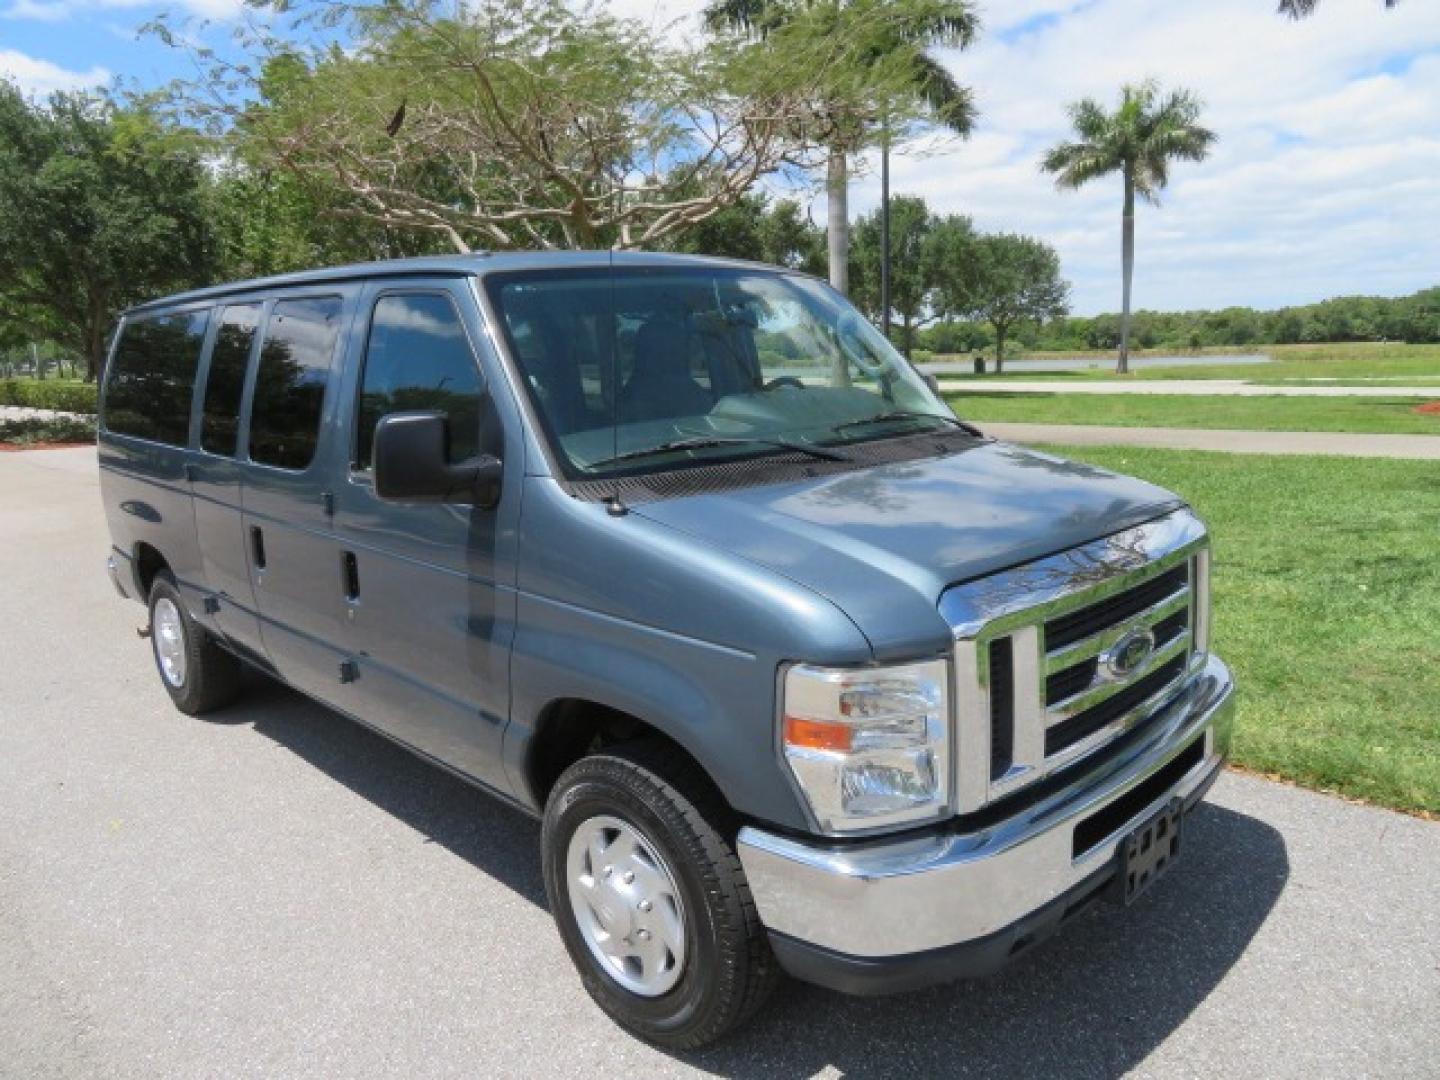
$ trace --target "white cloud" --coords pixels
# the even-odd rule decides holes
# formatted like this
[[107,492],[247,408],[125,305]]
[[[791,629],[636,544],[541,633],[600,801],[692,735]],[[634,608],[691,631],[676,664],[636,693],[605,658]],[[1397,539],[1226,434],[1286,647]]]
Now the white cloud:
[[14,81],[24,93],[36,96],[44,96],[56,91],[85,89],[108,83],[111,78],[110,70],[100,66],[91,67],[88,71],[71,71],[45,60],[36,58],[14,50],[0,50],[0,76]]
[[[1301,302],[1343,292],[1407,292],[1440,279],[1440,21],[1418,1],[1385,13],[1378,0],[1326,0],[1316,17],[1298,24],[1275,16],[1270,0],[1223,0],[1181,5],[1169,0],[995,0],[986,7],[986,33],[972,50],[945,58],[960,79],[976,90],[982,118],[974,139],[941,157],[898,159],[892,164],[892,190],[922,194],[936,210],[970,214],[981,229],[1031,232],[1057,245],[1074,288],[1077,311],[1114,310],[1119,300],[1119,181],[1101,179],[1080,192],[1058,192],[1037,167],[1043,150],[1068,134],[1063,106],[1085,95],[1111,103],[1121,83],[1155,75],[1167,86],[1187,86],[1206,100],[1205,122],[1221,135],[1213,156],[1205,164],[1177,164],[1160,210],[1141,208],[1137,232],[1136,304],[1165,308]],[[856,210],[869,210],[879,199],[873,169],[852,196]]]
[[[156,0],[12,0],[11,4],[0,13],[6,19],[57,22],[94,15],[104,12],[154,7]],[[175,7],[183,13],[217,21],[227,21],[237,16],[244,9],[244,0],[181,0]]]
[[[1111,103],[1122,83],[1155,75],[1167,86],[1187,86],[1206,100],[1205,122],[1221,135],[1214,153],[1203,165],[1177,164],[1160,209],[1140,209],[1136,303],[1159,308],[1300,303],[1344,292],[1405,292],[1440,281],[1440,26],[1431,0],[1408,0],[1387,13],[1379,0],[1326,0],[1313,18],[1297,23],[1276,15],[1274,0],[1209,0],[1204,4],[1157,0],[984,0],[982,35],[974,48],[944,59],[977,96],[982,119],[974,136],[941,152],[893,160],[892,191],[923,195],[935,210],[970,214],[981,229],[1025,232],[1045,238],[1059,249],[1080,311],[1114,310],[1119,302],[1119,181],[1103,179],[1078,192],[1058,192],[1037,166],[1044,149],[1068,134],[1064,105],[1086,95]],[[695,27],[700,0],[612,0],[611,10],[662,27],[677,19],[682,30]],[[874,162],[862,162],[851,211],[866,212],[879,202]],[[811,217],[824,222],[824,199],[811,188]]]

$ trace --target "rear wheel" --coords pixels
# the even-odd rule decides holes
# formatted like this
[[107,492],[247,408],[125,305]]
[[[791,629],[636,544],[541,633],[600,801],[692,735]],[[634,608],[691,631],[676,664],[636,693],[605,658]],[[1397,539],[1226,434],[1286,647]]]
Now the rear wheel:
[[213,637],[188,614],[175,582],[168,572],[162,571],[154,578],[149,597],[151,641],[155,660],[162,682],[177,708],[190,715],[197,715],[222,707],[235,699],[240,688],[241,662],[219,645]]
[[615,1020],[649,1041],[672,1049],[694,1049],[716,1040],[752,1015],[778,980],[778,970],[735,851],[718,827],[726,810],[698,768],[683,755],[660,743],[646,740],[581,759],[560,777],[547,803],[542,838],[546,890],[560,933],[590,995]]

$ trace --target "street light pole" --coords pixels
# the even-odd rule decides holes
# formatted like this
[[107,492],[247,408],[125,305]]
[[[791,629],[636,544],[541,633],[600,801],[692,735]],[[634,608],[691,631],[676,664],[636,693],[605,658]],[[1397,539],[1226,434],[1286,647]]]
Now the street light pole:
[[881,185],[882,189],[881,220],[880,296],[881,324],[882,332],[888,340],[891,310],[890,267],[891,252],[890,235],[889,150],[890,152],[888,119],[882,126],[881,157]]

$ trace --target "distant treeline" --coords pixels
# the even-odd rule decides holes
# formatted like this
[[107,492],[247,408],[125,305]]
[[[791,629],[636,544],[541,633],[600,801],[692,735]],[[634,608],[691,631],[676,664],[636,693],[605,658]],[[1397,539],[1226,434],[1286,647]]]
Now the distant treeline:
[[[1301,306],[1261,312],[1244,306],[1212,311],[1161,312],[1141,311],[1135,314],[1133,342],[1137,347],[1185,350],[1219,346],[1249,347],[1276,344],[1329,342],[1400,341],[1415,343],[1440,343],[1440,287],[1432,287],[1403,298],[1347,296]],[[1089,317],[1064,317],[1041,324],[1023,324],[1012,333],[1017,343],[1028,351],[1107,350],[1116,348],[1119,340],[1119,315],[1107,313]],[[941,321],[919,332],[919,348],[935,353],[966,353],[992,349],[995,335],[988,325],[975,322]]]

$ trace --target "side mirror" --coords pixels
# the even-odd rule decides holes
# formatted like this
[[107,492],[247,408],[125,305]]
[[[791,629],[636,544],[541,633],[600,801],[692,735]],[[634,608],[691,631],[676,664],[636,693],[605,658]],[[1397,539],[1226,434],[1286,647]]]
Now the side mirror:
[[442,413],[417,411],[387,414],[380,419],[375,429],[373,474],[375,494],[384,500],[407,502],[444,502],[471,503],[486,509],[493,508],[499,501],[503,470],[500,458],[487,454],[467,462],[453,465],[446,461],[447,421]]
[[933,373],[922,373],[921,374],[926,385],[935,395],[940,396],[941,390],[938,377]]

